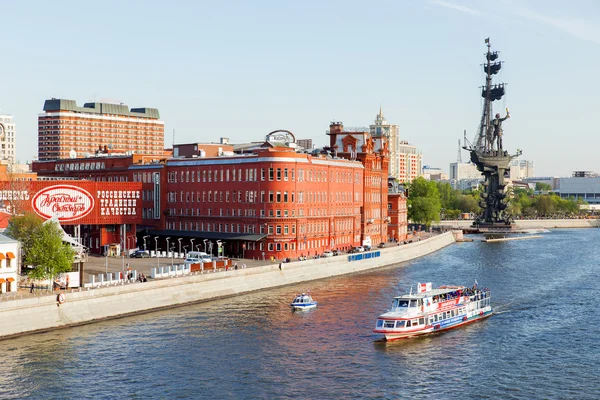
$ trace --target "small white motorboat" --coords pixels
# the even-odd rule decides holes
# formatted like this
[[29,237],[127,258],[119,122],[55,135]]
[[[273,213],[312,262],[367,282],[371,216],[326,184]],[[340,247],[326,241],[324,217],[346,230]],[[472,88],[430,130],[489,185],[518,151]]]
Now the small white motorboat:
[[296,296],[291,304],[292,310],[305,310],[312,309],[317,307],[317,302],[313,300],[310,294],[306,293],[303,293]]

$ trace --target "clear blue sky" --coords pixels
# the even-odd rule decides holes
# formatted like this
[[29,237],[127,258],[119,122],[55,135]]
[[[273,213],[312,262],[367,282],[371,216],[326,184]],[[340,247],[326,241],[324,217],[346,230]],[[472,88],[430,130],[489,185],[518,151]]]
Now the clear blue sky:
[[55,1],[3,1],[1,7],[0,112],[14,115],[18,133],[17,156],[22,163],[37,155],[37,114],[42,111],[44,100],[52,97],[74,99],[80,105],[87,101],[115,100],[133,107],[157,107],[165,124],[165,140],[170,147],[174,128],[177,142],[216,142],[221,135],[235,141],[261,140],[267,132],[278,129],[292,130],[298,138],[313,138],[318,145],[328,143],[325,134],[331,120],[341,121],[347,126],[367,126],[373,122],[381,104],[387,120],[400,126],[402,138],[421,148],[425,164],[446,169],[457,158],[457,141],[465,128],[470,138],[474,136],[480,117],[484,38],[489,37],[505,63],[499,78],[508,83],[506,98],[497,105],[499,110],[509,107],[513,118],[505,122],[505,149],[523,149],[523,158],[536,162],[536,175],[568,176],[575,169],[600,171],[600,138],[596,111],[600,90],[600,3],[582,0],[575,2],[553,1],[323,1]]

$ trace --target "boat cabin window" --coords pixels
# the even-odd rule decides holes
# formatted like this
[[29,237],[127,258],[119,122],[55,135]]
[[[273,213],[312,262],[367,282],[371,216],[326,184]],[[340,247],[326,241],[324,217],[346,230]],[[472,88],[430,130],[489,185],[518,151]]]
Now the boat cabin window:
[[419,320],[419,324],[422,325],[426,322],[425,321],[424,318],[420,318]]
[[399,320],[397,321],[396,322],[396,328],[404,328],[405,324],[405,321],[403,320]]
[[418,319],[414,319],[413,321],[412,319],[412,326],[417,326],[419,324],[419,320]]
[[407,308],[409,304],[409,300],[401,299],[397,299],[396,302],[396,307]]
[[418,307],[424,306],[423,305],[423,299],[418,299],[418,305],[417,303]]
[[406,321],[406,325],[407,329],[409,327],[411,327],[411,321]]
[[395,322],[395,321],[391,320],[393,321],[385,321],[385,328],[394,328]]
[[378,328],[382,328],[384,324],[384,320],[378,319],[377,322],[376,327]]
[[410,307],[413,308],[417,306],[417,300],[410,300]]

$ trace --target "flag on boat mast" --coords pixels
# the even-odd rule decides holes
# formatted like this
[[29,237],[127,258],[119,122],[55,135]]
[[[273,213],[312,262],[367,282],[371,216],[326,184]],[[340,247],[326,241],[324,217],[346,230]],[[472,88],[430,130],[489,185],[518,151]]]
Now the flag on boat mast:
[[477,280],[475,280],[474,285],[476,288],[478,285],[478,284]]
[[485,41],[486,44],[489,43],[489,38],[486,38]]

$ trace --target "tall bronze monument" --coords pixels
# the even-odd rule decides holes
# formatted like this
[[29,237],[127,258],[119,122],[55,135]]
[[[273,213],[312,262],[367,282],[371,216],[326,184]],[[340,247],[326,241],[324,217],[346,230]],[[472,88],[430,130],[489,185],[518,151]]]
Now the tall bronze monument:
[[483,211],[476,219],[474,224],[482,231],[511,230],[511,219],[505,212],[508,202],[505,179],[509,166],[510,161],[521,154],[519,150],[515,155],[510,155],[503,148],[502,138],[503,134],[502,123],[511,116],[507,107],[504,118],[499,113],[493,114],[493,102],[501,99],[505,93],[505,83],[492,84],[492,76],[497,74],[502,66],[502,61],[498,61],[498,51],[491,51],[489,38],[485,40],[487,46],[486,61],[483,66],[486,77],[485,85],[482,89],[482,96],[484,100],[482,115],[478,133],[472,144],[465,139],[464,148],[470,152],[470,158],[484,177],[483,185],[484,189],[479,204]]

